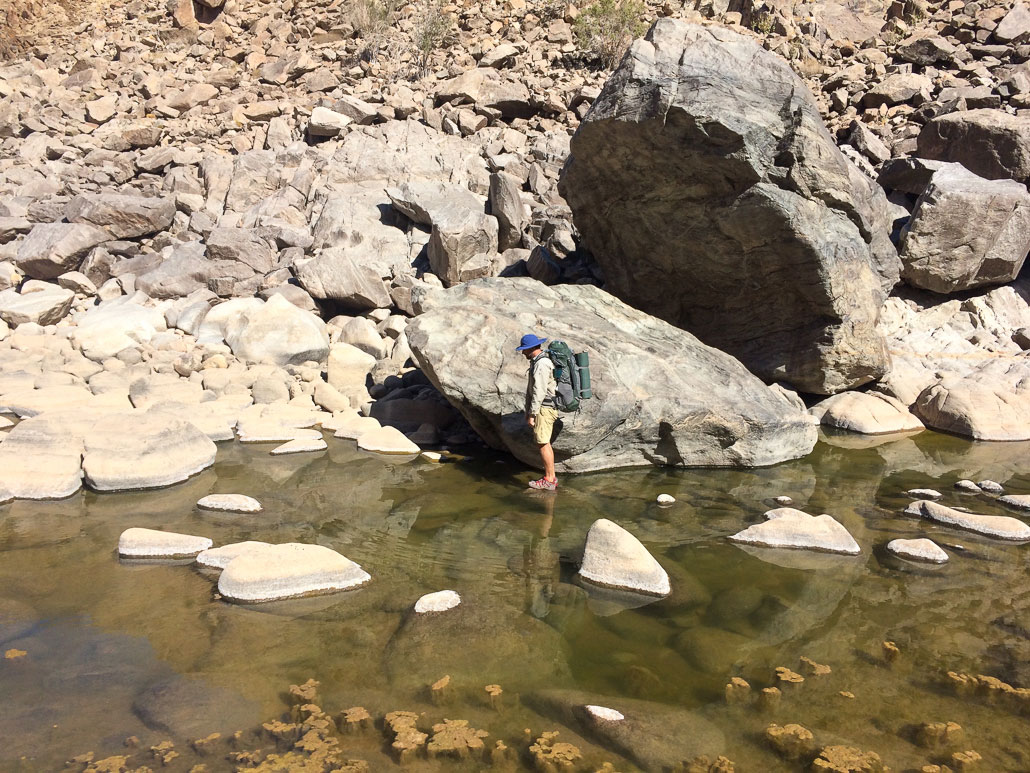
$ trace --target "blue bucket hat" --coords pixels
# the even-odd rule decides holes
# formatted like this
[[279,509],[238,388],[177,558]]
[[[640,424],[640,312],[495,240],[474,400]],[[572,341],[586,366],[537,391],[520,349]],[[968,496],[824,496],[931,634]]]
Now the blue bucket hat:
[[521,339],[520,345],[515,349],[518,351],[531,350],[547,342],[547,338],[541,338],[533,334],[526,334]]

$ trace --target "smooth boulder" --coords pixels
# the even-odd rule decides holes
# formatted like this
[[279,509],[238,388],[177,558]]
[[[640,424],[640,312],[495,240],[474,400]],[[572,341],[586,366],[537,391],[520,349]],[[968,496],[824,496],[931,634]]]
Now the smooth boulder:
[[964,512],[927,500],[920,500],[910,504],[904,511],[905,514],[917,516],[931,521],[977,533],[986,536],[1015,541],[1023,541],[1030,540],[1030,526],[1015,518],[1007,516],[991,516]]
[[255,552],[247,552],[229,562],[219,577],[218,590],[224,599],[244,603],[251,603],[324,594],[357,587],[370,581],[372,577],[358,565],[335,551],[321,545],[286,543]]
[[225,340],[236,356],[248,362],[279,365],[300,364],[306,361],[325,361],[329,350],[329,338],[325,323],[313,313],[298,308],[280,295],[273,295],[264,304],[243,312],[226,323]]
[[575,416],[565,415],[553,442],[559,472],[580,472],[630,466],[762,466],[805,455],[813,448],[817,433],[800,400],[781,389],[766,386],[729,355],[704,345],[690,334],[632,308],[597,287],[581,285],[546,287],[531,279],[498,278],[474,281],[454,288],[424,293],[419,302],[423,312],[408,324],[407,337],[414,356],[430,380],[490,446],[507,450],[529,465],[540,465],[539,452],[523,416],[527,362],[514,348],[527,330],[540,330],[589,354],[595,394]]
[[1010,180],[989,180],[972,173],[959,164],[949,164],[935,173],[917,202],[911,219],[903,233],[901,246],[902,276],[909,285],[941,293],[948,293],[1009,282],[1017,276],[1030,250],[1030,195],[1024,185]]
[[119,555],[126,558],[187,558],[195,556],[212,545],[212,540],[204,537],[137,527],[133,527],[123,531],[119,538],[118,549]]
[[74,197],[65,208],[65,218],[71,223],[86,223],[104,230],[117,239],[131,239],[156,233],[169,227],[176,211],[174,198],[168,197],[147,197],[103,192],[99,194],[84,194]]
[[896,398],[874,392],[845,392],[829,397],[811,409],[818,417],[823,426],[864,434],[885,434],[923,430],[923,424]]
[[969,377],[963,378],[947,378],[924,389],[916,398],[914,411],[928,427],[979,440],[992,441],[1017,441],[1030,439],[1030,391],[1021,385],[1015,389],[998,379]]
[[729,537],[731,541],[768,547],[815,550],[856,556],[862,550],[845,527],[828,514],[814,516],[790,507],[783,507],[765,512],[766,522],[751,526]]
[[644,593],[657,596],[667,596],[671,591],[668,574],[636,537],[622,527],[607,519],[601,519],[593,523],[588,533],[579,575],[587,581],[605,587]]
[[635,42],[576,131],[559,185],[585,242],[604,270],[607,287],[626,302],[692,332],[705,342],[737,357],[753,372],[768,380],[782,380],[803,391],[830,395],[878,379],[889,368],[889,354],[876,326],[879,307],[899,276],[900,263],[889,237],[891,229],[884,192],[858,171],[836,147],[807,88],[783,60],[747,38],[725,29],[660,18],[644,39]]
[[196,506],[201,509],[229,512],[248,513],[260,512],[262,507],[259,501],[249,496],[237,494],[212,494],[199,499]]
[[887,543],[887,550],[891,553],[902,558],[915,561],[922,561],[932,563],[946,563],[949,558],[947,553],[931,540],[924,538],[918,539],[894,539]]
[[199,565],[218,570],[224,569],[231,561],[243,555],[248,555],[254,553],[259,553],[274,546],[269,543],[258,541],[245,541],[237,543],[233,543],[216,548],[207,548],[197,555],[196,561]]

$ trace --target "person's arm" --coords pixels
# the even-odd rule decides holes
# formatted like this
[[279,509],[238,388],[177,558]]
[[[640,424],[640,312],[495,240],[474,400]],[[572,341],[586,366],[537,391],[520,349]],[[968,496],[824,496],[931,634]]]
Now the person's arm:
[[548,380],[551,376],[552,370],[548,366],[550,363],[542,359],[538,362],[534,362],[531,372],[531,391],[528,410],[528,417],[531,418],[539,414],[544,399],[547,393]]

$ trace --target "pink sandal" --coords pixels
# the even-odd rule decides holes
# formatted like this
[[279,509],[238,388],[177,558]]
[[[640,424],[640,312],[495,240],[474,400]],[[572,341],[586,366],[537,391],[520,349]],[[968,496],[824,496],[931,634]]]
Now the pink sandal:
[[544,478],[529,482],[529,487],[538,490],[553,491],[557,491],[557,480],[551,481]]

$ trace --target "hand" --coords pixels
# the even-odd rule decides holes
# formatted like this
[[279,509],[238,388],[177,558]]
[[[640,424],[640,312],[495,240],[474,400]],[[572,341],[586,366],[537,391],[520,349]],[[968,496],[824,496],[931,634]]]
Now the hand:
[[527,416],[527,422],[530,427],[534,427],[535,423],[535,419],[533,416],[529,416],[528,418]]

